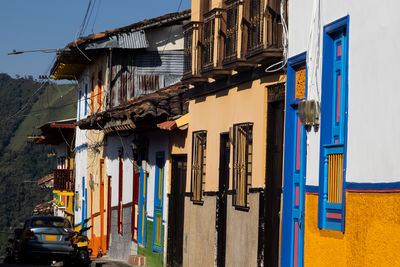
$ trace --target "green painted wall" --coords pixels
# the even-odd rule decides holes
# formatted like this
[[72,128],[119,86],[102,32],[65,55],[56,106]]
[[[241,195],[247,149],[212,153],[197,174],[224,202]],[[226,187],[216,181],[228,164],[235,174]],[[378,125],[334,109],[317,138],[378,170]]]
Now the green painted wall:
[[[140,246],[139,245],[138,251],[138,255],[144,255],[146,258],[145,263],[146,261],[146,266],[151,267],[162,267],[163,265],[163,254],[160,254],[156,252],[152,251],[153,228],[153,222],[148,220],[147,223],[147,230],[146,247],[144,248]],[[164,251],[164,244],[165,240],[164,239],[163,241],[163,247],[162,251]],[[164,227],[163,225],[163,233],[164,235]],[[165,236],[163,235],[163,240]]]

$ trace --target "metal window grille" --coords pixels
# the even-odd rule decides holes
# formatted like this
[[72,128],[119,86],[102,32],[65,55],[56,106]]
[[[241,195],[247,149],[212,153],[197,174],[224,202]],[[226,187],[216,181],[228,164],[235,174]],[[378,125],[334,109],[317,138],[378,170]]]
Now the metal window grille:
[[203,50],[202,65],[203,69],[208,68],[213,66],[214,50],[214,45],[215,23],[215,19],[216,18],[212,17],[205,22],[204,27],[204,43],[203,41],[204,46]]
[[237,58],[237,54],[238,24],[238,1],[234,1],[233,3],[228,3],[227,12],[225,42],[225,52],[224,59],[225,61],[229,61]]
[[192,43],[193,33],[193,29],[190,29],[184,33],[184,73],[191,73],[192,71]]
[[234,191],[233,204],[240,207],[247,207],[248,205],[247,194],[248,196],[248,189],[251,183],[252,171],[252,129],[253,123],[245,123],[243,124],[238,124],[234,125],[233,148],[233,187]]
[[54,188],[55,190],[66,191],[73,191],[74,189],[74,183],[73,170],[67,169],[55,169],[54,172]]
[[252,54],[251,53],[263,47],[263,22],[264,18],[263,5],[263,0],[250,0],[250,19],[249,17],[250,24],[248,30],[248,53]]
[[328,203],[342,203],[342,195],[343,189],[342,191],[343,181],[343,161],[344,157],[343,154],[331,154],[329,155],[328,156]]
[[205,175],[206,157],[206,131],[199,131],[197,132],[193,132],[192,143],[192,168],[191,175],[192,173],[191,190],[191,197],[192,201],[202,201],[202,191],[204,180]]

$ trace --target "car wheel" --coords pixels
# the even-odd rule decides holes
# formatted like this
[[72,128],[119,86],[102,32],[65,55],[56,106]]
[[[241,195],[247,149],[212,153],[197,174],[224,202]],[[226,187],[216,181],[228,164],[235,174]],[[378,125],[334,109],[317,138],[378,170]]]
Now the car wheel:
[[80,262],[81,263],[86,266],[89,265],[90,261],[89,255],[87,251],[85,250],[81,250],[79,251],[78,252],[78,258]]

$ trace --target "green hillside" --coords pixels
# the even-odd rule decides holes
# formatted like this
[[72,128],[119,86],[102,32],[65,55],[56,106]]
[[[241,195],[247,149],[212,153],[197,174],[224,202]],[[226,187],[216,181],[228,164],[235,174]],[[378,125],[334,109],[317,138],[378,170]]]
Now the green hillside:
[[7,244],[8,232],[17,227],[29,216],[36,205],[52,198],[51,191],[47,189],[42,189],[37,186],[37,180],[50,173],[56,165],[55,159],[46,157],[48,153],[54,151],[50,146],[36,145],[28,141],[27,135],[37,134],[37,127],[49,121],[74,118],[76,113],[76,106],[77,90],[71,85],[59,85],[52,83],[43,83],[36,81],[31,77],[15,79],[6,74],[0,74],[0,113],[3,117],[0,121],[0,237],[0,257],[4,255]]
[[51,84],[45,88],[44,91],[33,105],[28,115],[27,115],[19,126],[6,149],[9,149],[15,151],[22,151],[27,141],[27,135],[33,135],[37,132],[36,128],[46,122],[74,118],[76,117],[76,105],[75,103],[77,95],[77,91],[75,87],[71,85],[61,85]]

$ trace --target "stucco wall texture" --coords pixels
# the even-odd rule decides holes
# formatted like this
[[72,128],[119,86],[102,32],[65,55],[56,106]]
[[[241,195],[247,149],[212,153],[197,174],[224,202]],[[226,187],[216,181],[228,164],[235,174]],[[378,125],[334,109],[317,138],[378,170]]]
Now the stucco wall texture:
[[203,205],[197,205],[192,203],[189,197],[185,197],[185,217],[183,242],[183,266],[193,267],[200,266],[198,267],[207,266],[214,266],[215,244],[216,240],[215,221],[215,217],[216,197],[212,196],[204,196],[204,201]]
[[110,257],[116,259],[127,260],[130,255],[137,255],[138,248],[136,243],[132,241],[131,236],[131,216],[132,208],[128,207],[123,209],[123,235],[118,233],[118,228],[117,224],[118,220],[118,210],[112,210],[111,221],[111,225],[110,229],[111,231],[110,244],[110,248],[108,252]]
[[258,233],[259,227],[258,228],[259,218],[259,203],[260,193],[253,193],[249,195],[249,211],[236,210],[234,206],[231,205],[232,201],[232,196],[228,194],[227,204],[227,221],[226,244],[226,266],[238,267],[247,266],[257,266]]
[[345,232],[318,229],[318,195],[308,194],[306,196],[305,230],[304,265],[308,267],[311,266],[350,266],[355,267],[360,266],[400,266],[400,258],[398,254],[400,250],[400,193],[366,193],[346,192]]

